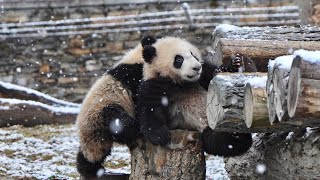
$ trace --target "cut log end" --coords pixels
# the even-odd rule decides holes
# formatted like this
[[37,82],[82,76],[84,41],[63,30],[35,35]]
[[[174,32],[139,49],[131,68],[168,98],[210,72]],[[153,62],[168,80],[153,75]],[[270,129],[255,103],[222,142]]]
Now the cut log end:
[[209,87],[207,99],[208,104],[207,109],[207,116],[211,119],[215,121],[210,121],[208,122],[210,127],[214,130],[217,125],[217,123],[223,119],[223,113],[224,115],[223,108],[220,102],[221,102],[220,98],[219,89],[218,85],[214,83],[210,86]]
[[244,98],[244,111],[245,123],[248,128],[250,128],[252,126],[253,112],[253,99],[251,87],[250,83],[247,83],[245,87]]
[[302,60],[300,56],[296,56],[296,57],[293,61],[290,73],[290,75],[288,83],[288,94],[287,98],[288,114],[290,118],[294,117],[297,106],[299,96],[301,81],[301,68],[300,70]]

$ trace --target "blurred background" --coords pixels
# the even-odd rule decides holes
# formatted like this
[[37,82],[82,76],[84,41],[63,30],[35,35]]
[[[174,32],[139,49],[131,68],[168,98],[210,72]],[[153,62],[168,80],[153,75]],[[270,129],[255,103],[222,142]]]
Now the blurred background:
[[191,0],[180,1],[174,0],[53,0],[0,0],[0,81],[8,82],[35,89],[61,99],[80,103],[88,89],[98,77],[108,70],[125,52],[137,44],[143,35],[150,34],[161,36],[177,36],[185,38],[193,43],[201,49],[204,57],[210,57],[212,53],[212,44],[211,35],[216,25],[223,23],[241,26],[275,26],[290,25],[297,26],[303,24],[320,24],[320,9],[319,0],[308,1],[280,0]]

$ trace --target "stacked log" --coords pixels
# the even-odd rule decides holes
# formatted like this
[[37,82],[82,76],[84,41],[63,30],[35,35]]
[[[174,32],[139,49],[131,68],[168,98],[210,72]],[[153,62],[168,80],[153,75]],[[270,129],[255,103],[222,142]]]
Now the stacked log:
[[282,121],[286,119],[288,119],[287,112],[287,102],[286,104],[287,87],[290,69],[294,57],[293,55],[291,56],[283,56],[279,57],[274,60],[269,62],[268,70],[268,74],[267,87],[267,99],[269,111],[271,114],[269,117],[270,123],[275,123],[278,121]]
[[307,58],[297,56],[293,61],[289,79],[288,86],[288,95],[287,99],[288,109],[288,113],[290,120],[300,125],[309,126],[316,126],[319,124],[320,114],[320,51],[318,54],[318,60],[315,56],[316,61],[311,60]]
[[[298,49],[313,50],[320,50],[320,43],[318,42],[320,38],[320,29],[317,27],[252,27],[248,28],[246,27],[242,28],[230,25],[219,25],[215,30],[213,34],[213,46],[214,54],[212,60],[212,62],[218,65],[230,63],[230,59],[234,58],[236,54],[240,54],[244,57],[252,60],[255,64],[259,72],[267,72],[267,67],[269,59],[274,59],[280,56],[287,55]],[[250,69],[250,63],[244,69]]]
[[213,129],[217,131],[240,132],[267,132],[288,131],[292,126],[290,125],[270,124],[268,119],[267,102],[266,103],[267,97],[265,87],[267,76],[265,73],[252,73],[236,74],[224,73],[214,77],[209,86],[207,100],[207,114],[209,126]]

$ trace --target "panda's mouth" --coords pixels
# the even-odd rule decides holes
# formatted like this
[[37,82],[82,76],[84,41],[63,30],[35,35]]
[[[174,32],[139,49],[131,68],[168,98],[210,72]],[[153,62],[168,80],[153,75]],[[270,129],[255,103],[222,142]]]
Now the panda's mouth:
[[188,75],[186,76],[190,79],[194,79],[194,78],[199,76],[199,73],[192,75]]

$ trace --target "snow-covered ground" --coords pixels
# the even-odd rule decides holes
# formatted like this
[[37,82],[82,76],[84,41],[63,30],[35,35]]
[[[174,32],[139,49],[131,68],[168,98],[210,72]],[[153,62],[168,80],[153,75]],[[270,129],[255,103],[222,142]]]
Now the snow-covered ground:
[[[5,128],[0,128],[0,179],[5,178],[14,177],[18,178],[25,177],[40,179],[79,179],[75,166],[76,155],[79,143],[76,134],[75,125],[42,125],[31,128],[16,126]],[[107,167],[107,171],[127,173],[130,173],[130,154],[127,147],[125,146],[116,145],[112,151],[111,156],[108,157],[105,163],[105,167]],[[229,179],[224,166],[223,158],[214,156],[206,155],[207,173],[207,180],[224,180]]]

